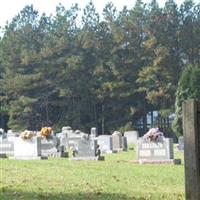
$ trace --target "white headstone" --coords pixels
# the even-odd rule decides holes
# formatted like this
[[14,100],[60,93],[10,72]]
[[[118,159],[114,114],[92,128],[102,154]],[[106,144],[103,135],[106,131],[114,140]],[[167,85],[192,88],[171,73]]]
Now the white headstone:
[[127,138],[127,143],[130,144],[137,144],[137,143],[139,136],[138,131],[128,131],[124,132],[124,136]]
[[29,159],[35,158],[41,156],[41,138],[39,137],[34,137],[30,139],[24,140],[21,138],[19,137],[15,139],[14,150],[14,155],[17,159],[18,158],[24,159],[23,158],[27,159],[31,158]]

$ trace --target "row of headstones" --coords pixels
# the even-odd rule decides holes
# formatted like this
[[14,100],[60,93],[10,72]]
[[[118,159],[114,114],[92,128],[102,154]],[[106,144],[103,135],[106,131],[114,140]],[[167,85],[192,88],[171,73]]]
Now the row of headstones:
[[31,159],[38,158],[46,158],[49,156],[62,157],[66,157],[68,156],[66,151],[64,147],[60,145],[60,141],[56,136],[52,136],[50,137],[52,138],[48,139],[42,137],[38,137],[36,136],[30,139],[25,140],[20,137],[13,134],[14,135],[6,137],[0,141],[0,156],[3,157],[14,156],[14,158],[28,158],[33,158]]
[[120,132],[115,131],[112,135],[102,135],[98,136],[97,131],[95,127],[91,128],[91,130],[90,134],[87,134],[82,132],[78,130],[74,131],[69,127],[62,127],[62,132],[57,134],[60,139],[61,139],[61,143],[65,145],[68,149],[72,149],[74,152],[73,157],[74,155],[74,159],[81,159],[84,157],[97,157],[102,153],[109,153],[122,151],[127,151],[128,149],[127,141],[126,137],[123,137]]
[[[97,143],[98,147],[102,153],[108,153],[117,152],[123,150],[127,151],[128,147],[128,144],[135,144],[136,148],[137,160],[142,161],[142,162],[146,160],[148,161],[157,162],[167,162],[171,163],[180,164],[181,160],[179,159],[174,159],[173,144],[173,139],[171,138],[166,138],[163,136],[158,139],[160,140],[152,141],[148,141],[144,138],[142,137],[138,137],[138,132],[134,131],[125,132],[123,137],[119,132],[115,131],[112,135],[101,135],[93,139]],[[178,145],[180,149],[182,144],[183,138],[180,138],[179,141],[181,144]],[[81,152],[83,153],[84,151],[82,148]]]
[[[141,138],[138,138],[138,132],[125,132],[123,137],[119,132],[115,132],[111,135],[101,135],[97,137],[95,136],[98,134],[94,134],[91,138],[86,137],[81,137],[81,133],[70,134],[62,130],[62,137],[51,136],[53,137],[49,140],[42,138],[36,137],[29,140],[23,140],[19,137],[16,137],[12,135],[0,142],[0,153],[6,153],[10,154],[14,153],[15,158],[21,157],[25,158],[26,157],[44,157],[53,156],[66,157],[67,155],[66,149],[70,147],[75,151],[74,157],[78,158],[89,157],[97,158],[99,154],[99,150],[103,153],[108,153],[117,152],[123,150],[127,150],[129,143],[136,144],[137,156],[138,160],[141,159],[154,160],[158,160],[173,159],[173,143],[172,139],[166,138],[161,141],[157,142],[147,142]],[[91,132],[95,133],[96,129],[92,128]],[[70,129],[71,133],[74,132]]]
[[28,140],[24,140],[19,137],[16,137],[20,134],[15,134],[13,133],[9,134],[0,141],[0,154],[2,155],[6,154],[10,155],[14,155],[15,158],[22,157],[46,157],[51,156],[66,157],[67,155],[66,149],[71,148],[76,151],[75,157],[89,157],[87,156],[96,157],[98,152],[107,153],[117,152],[122,150],[126,151],[128,148],[127,142],[127,138],[122,136],[119,132],[115,131],[112,135],[103,135],[97,137],[97,132],[95,127],[91,129],[90,137],[86,134],[80,131],[74,131],[69,127],[63,127],[61,133],[55,134],[58,136],[52,136],[48,139],[37,137]]

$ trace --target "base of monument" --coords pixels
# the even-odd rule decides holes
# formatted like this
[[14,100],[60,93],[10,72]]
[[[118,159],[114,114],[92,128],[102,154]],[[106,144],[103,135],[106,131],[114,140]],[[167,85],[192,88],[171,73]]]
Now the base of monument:
[[8,157],[6,153],[0,153],[0,158],[8,158]]
[[95,157],[74,157],[70,159],[73,160],[90,160],[103,161],[105,160],[105,157],[103,156],[97,156]]
[[106,150],[108,151],[103,151],[102,154],[107,154],[118,153],[118,151],[114,150]]
[[12,157],[9,157],[9,159],[24,160],[46,160],[49,158],[46,156],[36,156],[38,157],[34,156],[16,156]]
[[112,153],[118,153],[123,151],[123,149],[116,149],[112,150]]
[[43,156],[48,157],[55,157],[64,158],[68,158],[69,157],[68,152],[61,152],[63,153],[59,152],[55,152],[57,153],[42,153]]
[[130,161],[131,163],[142,164],[169,164],[180,165],[181,163],[181,159],[172,159],[158,160],[152,160],[144,159],[140,159],[138,160]]
[[128,150],[129,149],[124,149],[121,151],[127,152]]

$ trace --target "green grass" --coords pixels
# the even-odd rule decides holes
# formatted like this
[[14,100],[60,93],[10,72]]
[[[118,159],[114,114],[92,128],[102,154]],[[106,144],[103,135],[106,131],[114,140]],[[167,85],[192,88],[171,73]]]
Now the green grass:
[[[0,199],[3,200],[18,200],[22,199],[29,200],[67,200],[65,199],[74,200],[88,200],[92,199],[103,200],[121,200],[125,199],[136,200],[152,200],[163,199],[180,200],[184,199],[184,169],[183,165],[141,165],[128,162],[135,159],[135,152],[131,150],[129,151],[116,154],[111,154],[105,155],[105,161],[71,161],[67,159],[51,158],[47,160],[24,161],[4,159],[0,160]],[[175,158],[182,158],[182,153],[175,153]]]

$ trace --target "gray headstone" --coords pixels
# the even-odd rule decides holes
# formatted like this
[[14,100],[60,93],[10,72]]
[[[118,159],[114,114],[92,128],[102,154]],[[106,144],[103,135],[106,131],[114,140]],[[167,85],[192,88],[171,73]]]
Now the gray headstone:
[[137,144],[137,141],[139,137],[138,131],[128,131],[124,132],[124,135],[127,139],[127,143],[130,144]]
[[78,147],[76,157],[96,157],[97,153],[96,155],[97,147],[97,142],[96,140],[92,140],[82,139],[78,141],[77,149]]
[[113,148],[112,145],[112,137],[109,135],[101,135],[97,137],[97,144],[98,144],[100,149],[102,153],[112,153]]
[[63,127],[62,130],[60,140],[60,145],[63,146],[68,147],[68,129],[65,128],[67,127]]
[[96,127],[92,127],[90,132],[90,136],[94,138],[97,137],[97,131]]
[[13,141],[3,140],[1,141],[0,142],[0,153],[9,154],[14,154],[14,142]]
[[97,144],[97,140],[91,140],[82,138],[82,139],[79,140],[78,143],[77,147],[73,153],[73,160],[104,160],[104,156],[101,156],[100,153],[100,149],[99,149]]
[[52,139],[48,139],[44,138],[41,139],[41,154],[45,156],[53,156],[53,154],[57,154],[58,150],[59,143],[59,139],[57,137],[53,136]]
[[178,150],[180,151],[184,151],[184,137],[182,136],[181,135],[178,139]]
[[113,149],[115,151],[121,151],[122,149],[122,138],[121,140],[122,136],[121,133],[117,131],[115,131],[112,135]]
[[128,146],[127,139],[124,135],[121,139],[122,139],[122,149],[123,151],[127,151],[128,150]]
[[156,160],[162,160],[173,159],[173,139],[171,138],[164,138],[163,136],[163,138],[155,142],[156,141],[146,141],[145,139],[141,138],[138,140],[137,149],[137,158],[139,159]]

